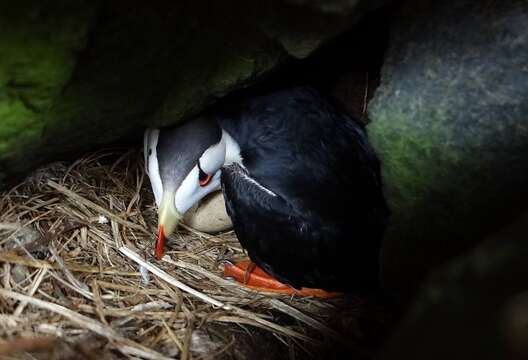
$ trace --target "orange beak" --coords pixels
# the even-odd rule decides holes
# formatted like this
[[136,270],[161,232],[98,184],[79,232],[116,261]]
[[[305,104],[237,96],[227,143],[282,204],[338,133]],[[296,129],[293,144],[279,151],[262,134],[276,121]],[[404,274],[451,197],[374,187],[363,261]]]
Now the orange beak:
[[175,207],[174,193],[170,192],[164,192],[161,203],[158,210],[158,236],[155,249],[155,257],[159,260],[163,257],[166,240],[167,237],[175,231],[182,216],[180,215]]
[[164,256],[165,238],[164,229],[163,225],[159,225],[158,234],[158,238],[156,244],[155,255],[157,260],[159,260]]

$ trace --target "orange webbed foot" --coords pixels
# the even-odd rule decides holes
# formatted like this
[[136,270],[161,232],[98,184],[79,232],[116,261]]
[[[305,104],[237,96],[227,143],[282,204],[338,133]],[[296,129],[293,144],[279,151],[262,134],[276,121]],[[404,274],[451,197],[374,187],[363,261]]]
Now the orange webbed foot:
[[326,298],[338,296],[340,294],[336,292],[329,292],[321,289],[307,288],[296,289],[275,279],[269,275],[249,259],[232,264],[224,263],[224,277],[233,279],[244,286],[257,291],[273,293],[278,293],[287,295],[308,296]]

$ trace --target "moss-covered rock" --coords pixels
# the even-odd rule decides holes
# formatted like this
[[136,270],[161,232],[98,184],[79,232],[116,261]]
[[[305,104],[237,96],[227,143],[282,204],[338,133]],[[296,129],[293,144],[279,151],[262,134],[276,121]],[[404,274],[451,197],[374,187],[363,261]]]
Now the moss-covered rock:
[[45,124],[40,115],[48,110],[71,77],[74,69],[78,52],[84,48],[87,33],[89,29],[97,2],[80,0],[43,2],[23,0],[14,2],[0,2],[0,163],[23,153],[29,144],[38,141]]
[[528,17],[528,3],[524,1],[483,2],[464,0],[454,2],[409,0],[405,2],[392,27],[390,44],[382,71],[381,83],[370,106],[370,136],[381,158],[387,195],[392,211],[392,220],[386,239],[383,276],[388,288],[405,295],[410,294],[431,268],[467,250],[486,233],[508,220],[521,208],[526,208],[528,173],[528,39],[526,28]]
[[121,0],[106,2],[75,0],[71,1],[55,0],[44,2],[36,0],[23,0],[15,3],[6,1],[0,3],[0,118],[0,174],[9,174],[8,182],[43,162],[111,142],[141,130],[145,126],[172,124],[194,115],[235,88],[245,87],[292,57],[306,57],[327,39],[349,27],[370,8],[382,2],[363,2],[333,1],[335,6],[343,6],[346,11],[329,11],[316,2],[231,0],[218,2],[157,0],[153,1]]
[[416,360],[421,359],[438,360],[451,359],[455,360],[480,359],[526,359],[528,355],[528,347],[525,339],[528,334],[528,301],[526,281],[528,270],[526,263],[528,255],[528,243],[526,239],[526,229],[528,225],[528,214],[525,213],[516,221],[488,239],[472,253],[455,259],[434,273],[420,292],[409,313],[395,330],[383,353],[382,359],[401,359]]

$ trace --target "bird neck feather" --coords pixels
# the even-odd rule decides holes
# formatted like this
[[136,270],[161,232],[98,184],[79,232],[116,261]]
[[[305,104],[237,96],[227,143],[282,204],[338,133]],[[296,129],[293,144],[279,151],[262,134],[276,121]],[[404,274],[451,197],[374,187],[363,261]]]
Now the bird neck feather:
[[226,155],[224,165],[228,165],[234,163],[238,163],[242,165],[242,160],[240,148],[239,144],[238,144],[226,130],[222,130],[222,139],[226,145]]

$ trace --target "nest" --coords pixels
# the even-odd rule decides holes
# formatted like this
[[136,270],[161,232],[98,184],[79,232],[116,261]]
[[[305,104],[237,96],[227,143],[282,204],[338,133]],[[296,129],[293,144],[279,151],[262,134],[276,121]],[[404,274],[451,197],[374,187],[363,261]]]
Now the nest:
[[[105,151],[89,155],[71,164],[56,163],[37,171],[22,184],[1,195],[0,206],[1,285],[0,292],[0,357],[14,359],[83,359],[144,358],[148,359],[275,358],[329,357],[329,349],[341,349],[360,358],[369,358],[386,324],[385,313],[362,298],[315,299],[258,293],[222,278],[221,259],[237,259],[245,256],[233,232],[212,236],[185,227],[170,237],[167,255],[161,262],[152,257],[157,222],[155,206],[140,155],[135,151]],[[376,328],[373,335],[364,330],[365,318],[369,328]]]

